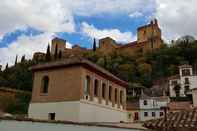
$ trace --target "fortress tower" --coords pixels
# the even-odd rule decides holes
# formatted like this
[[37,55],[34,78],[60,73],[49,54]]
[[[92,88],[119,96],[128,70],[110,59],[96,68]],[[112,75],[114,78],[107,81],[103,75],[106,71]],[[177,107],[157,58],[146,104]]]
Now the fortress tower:
[[57,44],[57,52],[62,51],[60,52],[64,52],[66,47],[66,41],[62,39],[56,38],[55,37],[52,41],[51,50],[51,54],[55,54],[55,49]]
[[151,21],[150,24],[143,26],[138,28],[137,33],[137,43],[143,45],[143,51],[146,52],[151,50],[160,48],[162,43],[161,33],[161,29],[159,27],[156,19],[155,19]]

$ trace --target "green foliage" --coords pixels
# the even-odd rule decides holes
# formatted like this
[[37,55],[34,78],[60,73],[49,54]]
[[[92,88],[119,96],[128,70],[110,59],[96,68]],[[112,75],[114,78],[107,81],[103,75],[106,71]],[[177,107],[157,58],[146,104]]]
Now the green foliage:
[[30,94],[22,93],[17,93],[15,97],[11,96],[0,96],[0,107],[3,111],[14,114],[27,114],[28,110],[28,108],[31,96]]
[[45,57],[46,61],[50,61],[51,59],[50,47],[49,43],[48,45],[46,55],[46,59]]

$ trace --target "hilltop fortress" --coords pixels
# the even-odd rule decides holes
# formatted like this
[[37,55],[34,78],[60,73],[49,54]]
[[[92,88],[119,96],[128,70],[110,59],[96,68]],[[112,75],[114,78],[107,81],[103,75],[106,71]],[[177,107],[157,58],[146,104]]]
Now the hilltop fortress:
[[[160,48],[163,42],[162,39],[161,30],[156,19],[153,19],[149,24],[142,26],[137,29],[137,41],[135,41],[124,44],[117,43],[116,41],[109,37],[104,38],[99,40],[98,46],[97,46],[96,50],[91,49],[83,48],[78,45],[74,45],[70,50],[70,48],[66,48],[66,41],[62,39],[56,38],[55,37],[52,41],[51,50],[51,55],[54,55],[56,51],[61,53],[62,58],[66,58],[72,56],[81,56],[85,53],[94,51],[102,55],[106,55],[114,52],[114,51],[125,54],[132,55],[136,53],[140,53],[144,54],[146,53]],[[39,59],[44,58],[42,57],[46,55],[43,53],[37,52],[34,54],[34,58]]]

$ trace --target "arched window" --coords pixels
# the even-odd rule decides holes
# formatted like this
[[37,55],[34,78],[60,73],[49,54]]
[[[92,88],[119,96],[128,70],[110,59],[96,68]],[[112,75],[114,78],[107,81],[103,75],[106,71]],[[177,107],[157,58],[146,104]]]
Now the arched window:
[[49,79],[49,77],[48,76],[44,76],[42,80],[42,84],[41,93],[48,93]]
[[115,103],[117,103],[117,100],[118,92],[117,88],[115,88]]
[[105,96],[106,84],[104,82],[102,85],[102,98],[105,98]]
[[112,100],[111,93],[112,92],[112,88],[113,87],[109,86],[109,100],[111,101]]
[[84,95],[88,95],[89,94],[90,84],[90,76],[86,76],[85,81],[84,85],[85,83],[84,88]]
[[94,85],[94,96],[98,96],[99,81],[96,79],[95,78]]
[[123,101],[123,91],[120,91],[120,102],[122,105]]

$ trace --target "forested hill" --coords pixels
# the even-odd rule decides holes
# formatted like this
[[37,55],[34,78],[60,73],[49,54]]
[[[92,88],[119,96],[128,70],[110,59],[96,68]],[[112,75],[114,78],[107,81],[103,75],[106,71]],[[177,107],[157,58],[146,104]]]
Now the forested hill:
[[[84,54],[85,57],[92,61],[108,70],[119,77],[129,82],[139,83],[146,87],[151,87],[154,80],[167,77],[174,74],[178,73],[177,67],[184,62],[188,62],[190,64],[195,68],[197,63],[197,40],[183,39],[183,38],[175,42],[170,44],[166,44],[160,49],[156,51],[143,55],[140,53],[136,53],[135,55],[129,56],[126,54],[118,54],[115,52],[110,55],[106,56],[101,56],[93,52]],[[0,72],[0,87],[9,87],[18,89],[23,90],[31,91],[32,87],[32,73],[28,68],[33,65],[41,62],[42,61],[31,60],[27,60],[23,56],[20,62],[16,62],[14,66],[10,67],[7,66],[7,68]]]

